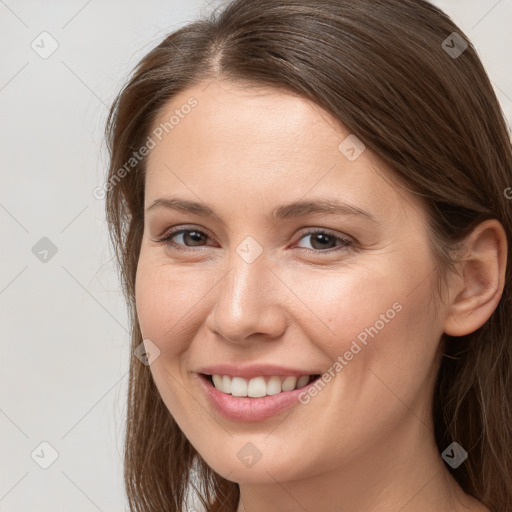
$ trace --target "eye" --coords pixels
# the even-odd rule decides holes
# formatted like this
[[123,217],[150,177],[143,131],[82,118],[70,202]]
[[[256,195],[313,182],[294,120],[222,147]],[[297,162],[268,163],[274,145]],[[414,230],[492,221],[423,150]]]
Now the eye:
[[[297,247],[310,251],[317,252],[330,252],[331,249],[338,250],[342,250],[350,247],[354,244],[350,239],[335,235],[325,230],[317,229],[303,234],[300,238]],[[207,234],[200,230],[189,228],[178,228],[170,231],[163,238],[156,240],[179,250],[193,250],[188,248],[204,246],[209,238]],[[300,243],[309,237],[312,249],[300,245]]]
[[[200,230],[194,229],[181,228],[172,230],[166,234],[163,238],[159,239],[158,242],[164,243],[176,248],[179,249],[187,250],[186,247],[192,247],[201,246],[203,241],[209,236]],[[171,240],[175,238],[182,241],[178,243]]]
[[[348,247],[352,247],[353,243],[350,239],[338,236],[324,230],[318,229],[306,233],[300,238],[299,242],[310,237],[310,244],[315,252],[327,252],[331,249],[337,247],[339,248],[334,250],[341,250]],[[301,247],[309,250],[307,247]]]

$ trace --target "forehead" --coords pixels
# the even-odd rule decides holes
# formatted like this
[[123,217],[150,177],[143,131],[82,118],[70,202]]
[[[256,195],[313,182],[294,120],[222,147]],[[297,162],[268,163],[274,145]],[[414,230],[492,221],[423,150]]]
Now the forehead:
[[[356,205],[371,199],[376,211],[386,207],[390,201],[395,204],[398,196],[404,194],[390,184],[389,173],[375,156],[365,149],[357,159],[350,161],[339,147],[351,133],[328,113],[312,102],[295,94],[281,90],[221,82],[214,82],[189,88],[170,100],[154,124],[153,129],[167,125],[167,129],[148,156],[146,187],[146,204],[167,192],[182,191],[201,200],[221,198],[231,203],[252,198],[260,207],[267,202],[282,203],[284,198],[292,200],[308,194],[341,194],[346,201]],[[188,104],[194,104],[194,108],[183,108]],[[173,124],[168,123],[174,115]]]
[[[181,144],[185,138],[189,147],[196,142],[198,147],[208,141],[210,154],[217,149],[224,154],[228,148],[232,153],[251,152],[258,154],[261,146],[265,145],[265,152],[274,151],[273,155],[274,159],[287,149],[297,153],[306,148],[322,150],[330,146],[336,148],[343,131],[341,126],[337,121],[311,101],[290,92],[260,86],[215,82],[206,85],[202,84],[186,90],[169,101],[165,109],[156,121],[155,126],[162,125],[171,118],[174,112],[175,123],[164,137],[169,143]],[[197,105],[189,111],[186,106],[192,97]],[[261,153],[262,157],[269,153]]]

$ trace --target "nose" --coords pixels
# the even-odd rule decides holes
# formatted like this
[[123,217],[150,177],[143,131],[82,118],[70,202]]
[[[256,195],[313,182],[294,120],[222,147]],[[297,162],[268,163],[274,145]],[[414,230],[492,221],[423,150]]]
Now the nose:
[[251,343],[257,339],[275,339],[281,337],[287,328],[287,319],[282,298],[285,293],[282,283],[276,276],[266,260],[264,252],[254,261],[248,263],[233,250],[229,270],[215,287],[214,297],[215,301],[206,323],[207,327],[215,334],[232,343],[237,344]]

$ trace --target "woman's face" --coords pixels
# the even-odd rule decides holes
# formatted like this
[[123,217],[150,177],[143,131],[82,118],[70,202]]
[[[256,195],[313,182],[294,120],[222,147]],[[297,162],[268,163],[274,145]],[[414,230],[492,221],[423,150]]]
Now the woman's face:
[[[443,330],[443,305],[431,301],[435,270],[426,231],[426,216],[415,198],[394,185],[386,168],[323,110],[303,98],[270,89],[257,89],[219,82],[190,88],[174,98],[156,124],[148,160],[145,195],[145,224],[136,282],[137,311],[142,333],[154,360],[149,367],[163,401],[189,440],[213,470],[233,481],[270,482],[301,478],[368,460],[391,458],[399,464],[431,430],[431,396],[437,369],[436,349]],[[240,397],[218,390],[202,374],[219,374],[222,385],[235,376],[233,394],[270,394],[266,397]],[[287,391],[295,376],[324,374],[322,378],[296,391]],[[172,208],[161,200],[194,203],[194,208]],[[173,230],[187,229],[161,242]],[[161,125],[176,116],[163,132]]]

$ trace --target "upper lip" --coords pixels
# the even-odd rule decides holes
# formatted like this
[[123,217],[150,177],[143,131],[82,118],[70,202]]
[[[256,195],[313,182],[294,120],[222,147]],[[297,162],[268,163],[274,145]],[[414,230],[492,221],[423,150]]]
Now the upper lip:
[[285,366],[269,364],[250,364],[244,365],[220,364],[200,368],[195,372],[210,375],[226,375],[234,377],[241,377],[246,379],[250,379],[259,376],[292,376],[315,375],[322,372],[283,367]]

